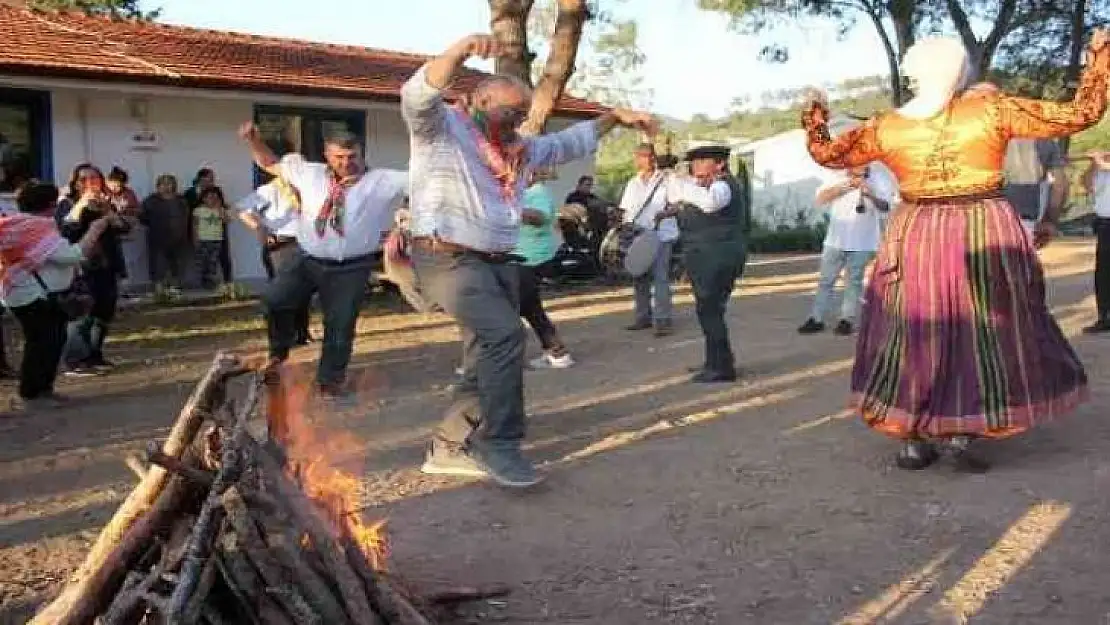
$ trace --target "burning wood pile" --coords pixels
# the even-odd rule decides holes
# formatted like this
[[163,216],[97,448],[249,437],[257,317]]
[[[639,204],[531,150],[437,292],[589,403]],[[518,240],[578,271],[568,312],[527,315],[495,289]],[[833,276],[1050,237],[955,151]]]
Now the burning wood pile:
[[[83,563],[59,596],[30,622],[35,625],[223,624],[238,623],[293,625],[421,625],[433,623],[430,609],[503,594],[505,589],[455,589],[419,599],[385,570],[386,547],[382,524],[365,524],[353,505],[357,479],[314,458],[305,458],[291,436],[279,460],[273,446],[253,437],[247,424],[263,404],[270,423],[290,436],[288,414],[272,415],[289,412],[289,401],[272,372],[222,353],[197,385],[162,446],[152,445],[146,456],[148,466],[132,466],[142,474],[139,482],[105,527]],[[237,377],[247,379],[246,398],[237,402],[230,396],[228,384]]]

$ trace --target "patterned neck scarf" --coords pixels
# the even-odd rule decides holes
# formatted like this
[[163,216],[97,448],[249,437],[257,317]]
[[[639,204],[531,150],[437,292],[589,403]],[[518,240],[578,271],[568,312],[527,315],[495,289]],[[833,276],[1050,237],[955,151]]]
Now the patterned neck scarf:
[[328,193],[314,224],[317,236],[323,237],[329,225],[340,236],[344,236],[346,196],[347,191],[358,182],[363,174],[341,178],[334,172],[330,172]]
[[54,219],[21,213],[0,217],[0,294],[7,296],[15,285],[27,281],[42,267],[50,256],[68,242],[59,235]]
[[[521,179],[524,162],[524,143],[519,141],[506,145],[499,140],[503,134],[500,130],[487,128],[485,133],[479,126],[475,119],[466,109],[464,105],[459,105],[453,109],[457,119],[469,133],[484,163],[498,183],[503,200],[514,206],[518,201],[518,183]],[[483,120],[486,124],[489,120]]]

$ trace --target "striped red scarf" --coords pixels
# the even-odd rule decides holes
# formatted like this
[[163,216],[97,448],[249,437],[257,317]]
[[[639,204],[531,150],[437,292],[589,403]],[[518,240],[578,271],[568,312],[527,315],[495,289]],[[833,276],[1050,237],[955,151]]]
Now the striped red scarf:
[[60,236],[53,218],[17,213],[11,215],[0,217],[0,295],[6,297],[15,286],[34,278],[33,274],[43,266],[51,255],[68,242]]
[[330,172],[328,194],[314,222],[315,229],[317,236],[323,237],[329,224],[339,236],[344,236],[346,194],[348,190],[358,182],[363,174],[341,178],[334,172]]
[[524,142],[518,142],[508,145],[492,140],[479,129],[472,117],[465,107],[465,102],[453,108],[458,120],[468,131],[484,163],[498,183],[502,197],[508,204],[516,205],[519,192],[519,183],[524,167]]

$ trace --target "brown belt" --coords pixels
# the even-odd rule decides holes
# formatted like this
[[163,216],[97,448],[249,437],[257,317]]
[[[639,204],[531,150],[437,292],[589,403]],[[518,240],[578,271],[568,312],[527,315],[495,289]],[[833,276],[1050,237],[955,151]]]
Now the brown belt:
[[412,239],[413,248],[432,254],[440,254],[454,256],[471,256],[492,264],[502,264],[512,262],[521,262],[523,258],[510,252],[487,252],[476,250],[434,237],[426,236],[419,236]]

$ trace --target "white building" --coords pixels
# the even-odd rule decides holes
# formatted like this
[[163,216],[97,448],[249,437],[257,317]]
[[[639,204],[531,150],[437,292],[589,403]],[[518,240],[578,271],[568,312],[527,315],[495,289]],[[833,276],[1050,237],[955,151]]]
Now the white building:
[[[93,18],[78,14],[35,12],[0,4],[0,39],[10,44],[0,47],[0,157],[4,172],[0,192],[8,191],[17,178],[32,177],[66,183],[74,165],[90,161],[106,171],[116,164],[130,173],[131,185],[141,198],[151,192],[157,175],[174,173],[184,191],[199,168],[212,168],[230,203],[247,194],[260,179],[236,133],[239,124],[254,119],[277,152],[295,151],[319,159],[324,135],[340,127],[363,137],[369,165],[407,168],[409,141],[398,107],[399,87],[428,57],[404,53],[121,20]],[[248,281],[264,278],[257,241],[238,224],[232,226],[230,242],[235,279]],[[566,96],[559,103],[550,127],[557,129],[605,111],[600,105]],[[559,198],[571,190],[579,176],[592,173],[592,161],[564,166],[552,187]],[[146,280],[145,243],[140,238],[130,243],[129,254],[135,256],[137,284]],[[459,86],[472,85],[483,74],[470,70]]]
[[[782,225],[791,227],[799,225],[799,221],[809,224],[820,222],[823,210],[816,207],[814,199],[817,188],[831,173],[816,163],[808,153],[805,132],[801,129],[796,129],[743,145],[737,153],[749,163],[753,192],[753,219],[762,225],[772,228]],[[858,122],[848,117],[835,117],[829,125],[834,133],[839,129]],[[892,182],[894,177],[882,164],[876,164],[876,168]]]

